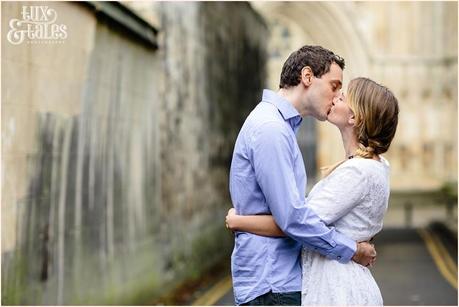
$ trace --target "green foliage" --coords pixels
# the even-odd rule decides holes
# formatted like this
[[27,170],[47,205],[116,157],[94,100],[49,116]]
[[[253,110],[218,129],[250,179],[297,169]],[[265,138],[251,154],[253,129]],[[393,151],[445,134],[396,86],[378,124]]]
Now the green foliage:
[[458,191],[457,186],[457,182],[447,182],[441,187],[439,191],[440,195],[442,201],[449,204],[457,203]]

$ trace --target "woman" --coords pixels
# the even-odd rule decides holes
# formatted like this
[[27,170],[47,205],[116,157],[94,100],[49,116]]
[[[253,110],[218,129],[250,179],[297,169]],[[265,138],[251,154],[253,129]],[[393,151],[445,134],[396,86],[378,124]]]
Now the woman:
[[[326,177],[316,184],[307,197],[306,204],[312,208],[324,222],[355,241],[368,241],[382,229],[382,221],[388,205],[389,193],[389,163],[379,155],[387,151],[396,131],[399,109],[397,100],[389,89],[367,78],[356,78],[349,83],[347,98],[343,95],[335,99],[327,120],[340,129],[346,158],[327,170]],[[302,255],[302,305],[383,305],[380,291],[368,268],[351,261],[346,264],[341,264],[311,250],[303,248]],[[284,236],[271,215],[260,216],[238,216],[232,208],[226,218],[227,226],[234,231],[249,232],[265,236]]]

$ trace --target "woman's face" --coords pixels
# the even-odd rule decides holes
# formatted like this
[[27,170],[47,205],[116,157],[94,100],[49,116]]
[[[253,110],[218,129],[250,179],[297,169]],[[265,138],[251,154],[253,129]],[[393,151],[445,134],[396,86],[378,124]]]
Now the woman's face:
[[332,107],[328,115],[327,120],[331,123],[335,125],[339,128],[352,127],[354,122],[353,120],[354,116],[353,112],[350,108],[348,103],[346,101],[346,94],[342,93],[336,97],[333,101]]

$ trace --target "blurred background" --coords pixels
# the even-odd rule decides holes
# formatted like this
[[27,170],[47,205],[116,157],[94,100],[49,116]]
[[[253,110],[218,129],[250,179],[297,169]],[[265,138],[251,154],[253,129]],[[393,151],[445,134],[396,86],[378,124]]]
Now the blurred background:
[[[231,205],[228,188],[228,173],[235,139],[247,115],[260,100],[263,87],[277,90],[281,66],[291,52],[306,44],[322,45],[345,58],[344,89],[352,78],[364,75],[391,88],[399,100],[401,112],[397,135],[386,157],[391,162],[391,197],[383,233],[378,244],[379,261],[374,273],[388,305],[457,305],[457,62],[458,2],[93,2],[1,2],[1,102],[2,166],[1,239],[2,305],[98,305],[171,304],[232,305],[228,276],[233,237],[224,227],[224,218]],[[318,169],[343,158],[339,132],[330,125],[306,118],[297,137],[306,163],[309,189],[319,178]],[[412,252],[417,257],[419,268],[403,271]],[[436,277],[436,297],[422,287],[430,288]]]

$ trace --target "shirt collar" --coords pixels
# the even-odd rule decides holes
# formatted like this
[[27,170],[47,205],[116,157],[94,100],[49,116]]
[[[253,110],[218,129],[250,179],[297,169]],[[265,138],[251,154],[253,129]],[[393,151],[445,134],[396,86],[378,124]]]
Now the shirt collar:
[[284,120],[288,121],[294,130],[297,131],[299,126],[302,121],[302,119],[300,115],[293,105],[289,101],[282,97],[272,90],[264,89],[263,92],[263,96],[262,101],[264,101],[273,104],[279,111],[282,116],[283,116]]

